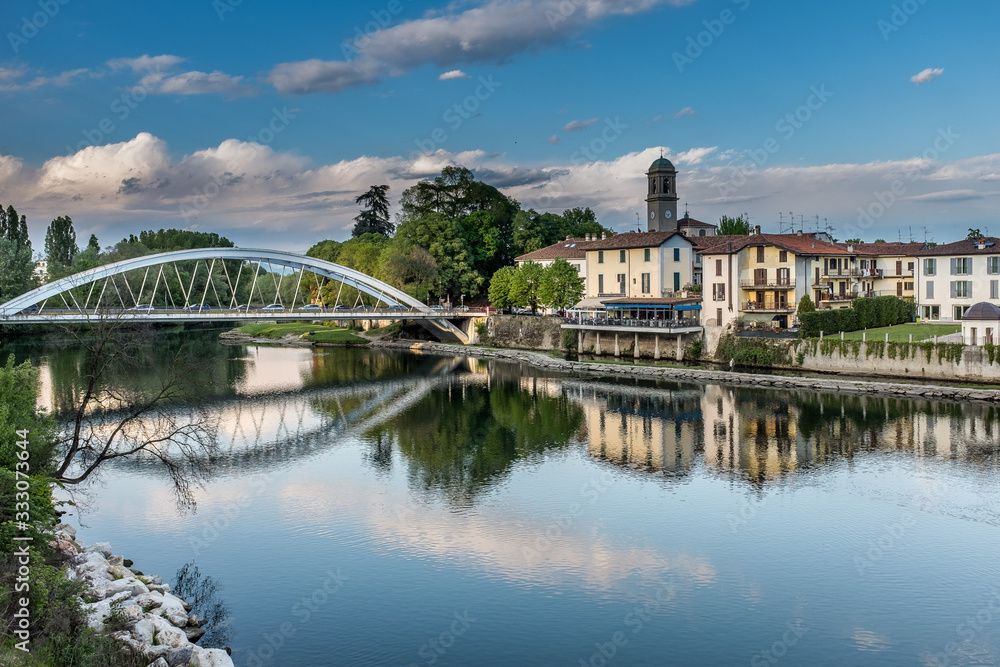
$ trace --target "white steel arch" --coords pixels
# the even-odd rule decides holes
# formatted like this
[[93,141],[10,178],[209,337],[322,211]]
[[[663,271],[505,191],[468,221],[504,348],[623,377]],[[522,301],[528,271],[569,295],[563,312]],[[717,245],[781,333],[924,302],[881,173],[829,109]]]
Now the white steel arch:
[[405,305],[419,312],[431,314],[433,310],[418,300],[388,284],[353,269],[323,260],[283,251],[239,248],[205,248],[154,254],[109,264],[75,274],[42,286],[8,301],[0,306],[0,318],[13,315],[28,307],[73,289],[133,270],[178,262],[204,260],[232,260],[248,262],[267,262],[271,264],[314,273],[353,287],[390,305]]

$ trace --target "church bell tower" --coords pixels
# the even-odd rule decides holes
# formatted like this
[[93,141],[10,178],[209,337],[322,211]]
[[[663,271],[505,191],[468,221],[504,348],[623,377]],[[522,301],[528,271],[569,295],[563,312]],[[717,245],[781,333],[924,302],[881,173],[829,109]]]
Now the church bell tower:
[[677,229],[677,206],[678,198],[676,190],[676,179],[677,171],[670,161],[662,157],[653,162],[647,173],[648,180],[647,205],[647,217],[648,231],[673,231]]

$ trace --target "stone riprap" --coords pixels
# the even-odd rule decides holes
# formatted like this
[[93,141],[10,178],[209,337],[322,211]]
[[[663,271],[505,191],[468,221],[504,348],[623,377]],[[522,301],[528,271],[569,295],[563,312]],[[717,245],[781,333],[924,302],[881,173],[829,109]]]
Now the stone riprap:
[[75,540],[75,529],[65,524],[56,527],[52,545],[65,559],[67,578],[84,583],[83,610],[88,616],[88,624],[99,632],[104,632],[150,662],[148,667],[235,667],[226,650],[201,648],[194,644],[205,634],[196,615],[190,615],[191,605],[170,593],[170,587],[157,575],[143,575],[129,569],[123,557],[113,554],[110,544],[101,541],[85,547]]

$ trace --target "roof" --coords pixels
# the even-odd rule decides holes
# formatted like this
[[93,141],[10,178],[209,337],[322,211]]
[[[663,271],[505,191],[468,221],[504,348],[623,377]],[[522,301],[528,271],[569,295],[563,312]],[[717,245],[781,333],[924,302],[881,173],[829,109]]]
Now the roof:
[[542,261],[553,260],[558,258],[573,259],[584,259],[586,256],[586,248],[595,241],[588,241],[584,238],[569,238],[546,247],[527,253],[516,258],[516,261]]
[[731,254],[736,253],[749,246],[769,245],[792,252],[797,255],[852,255],[845,248],[835,244],[825,242],[806,235],[792,234],[755,234],[747,236],[717,236],[722,242],[703,247],[697,251],[702,255],[717,254]]
[[676,235],[693,245],[691,238],[682,234],[676,230],[671,231],[645,232],[628,232],[611,236],[605,239],[592,241],[586,246],[587,251],[643,248],[660,246],[671,237]]
[[715,228],[718,226],[713,224],[704,222],[685,216],[677,221],[678,226],[711,228]]
[[[957,242],[930,247],[918,251],[914,253],[915,256],[980,255],[1000,255],[1000,240],[994,237],[985,237],[977,240],[965,239]],[[977,246],[980,242],[985,246],[981,249]]]
[[853,254],[863,256],[913,256],[915,252],[925,248],[927,244],[918,242],[907,243],[895,242],[887,242],[885,243],[865,243],[857,244],[840,243],[834,244],[844,248],[848,248],[853,245]]
[[962,320],[991,320],[993,321],[1000,320],[1000,307],[988,302],[979,302],[969,308],[962,317]]
[[694,236],[689,238],[697,250],[703,250],[714,246],[718,244],[723,244],[734,241],[745,239],[746,235],[708,235],[706,236]]
[[651,172],[670,171],[676,171],[675,166],[667,159],[662,157],[655,160],[651,165],[647,173]]

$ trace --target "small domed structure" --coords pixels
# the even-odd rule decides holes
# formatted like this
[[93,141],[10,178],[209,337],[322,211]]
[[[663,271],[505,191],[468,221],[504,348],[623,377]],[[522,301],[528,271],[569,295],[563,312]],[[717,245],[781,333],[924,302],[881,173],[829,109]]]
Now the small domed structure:
[[979,302],[968,308],[962,316],[962,332],[963,342],[967,345],[982,345],[987,343],[995,344],[997,335],[1000,330],[1000,307],[992,303],[986,302]]
[[662,172],[667,171],[672,172],[676,172],[674,165],[667,159],[661,156],[652,163],[647,173]]

